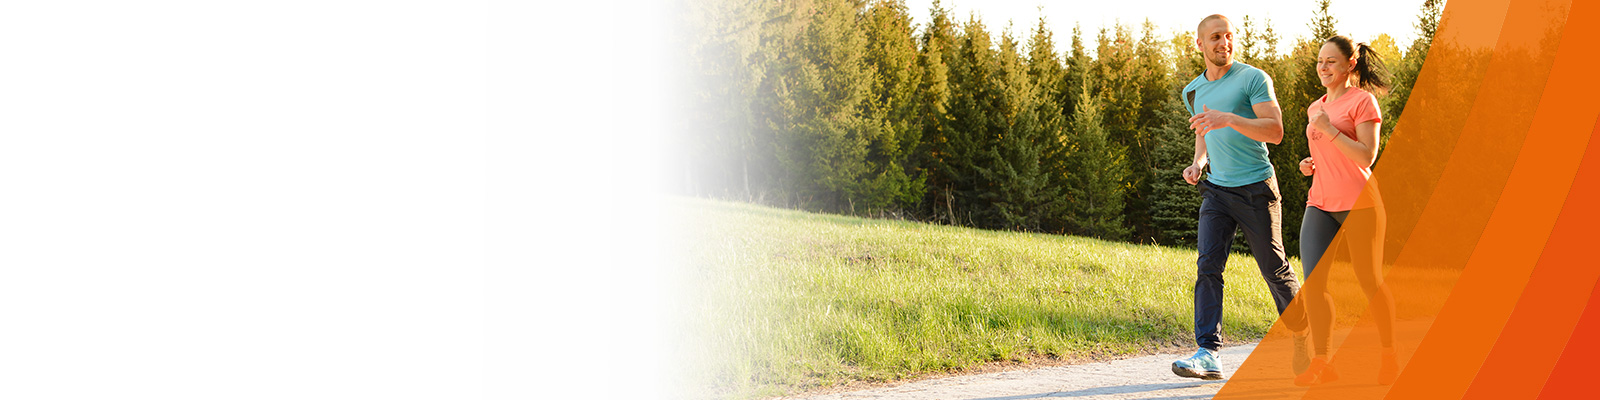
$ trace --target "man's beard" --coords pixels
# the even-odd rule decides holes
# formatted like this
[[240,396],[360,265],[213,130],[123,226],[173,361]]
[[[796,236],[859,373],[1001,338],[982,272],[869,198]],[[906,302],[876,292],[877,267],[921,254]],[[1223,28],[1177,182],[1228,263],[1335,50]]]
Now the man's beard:
[[1213,53],[1211,53],[1206,55],[1206,59],[1214,66],[1220,66],[1227,65],[1231,61],[1231,57],[1227,57],[1219,56]]

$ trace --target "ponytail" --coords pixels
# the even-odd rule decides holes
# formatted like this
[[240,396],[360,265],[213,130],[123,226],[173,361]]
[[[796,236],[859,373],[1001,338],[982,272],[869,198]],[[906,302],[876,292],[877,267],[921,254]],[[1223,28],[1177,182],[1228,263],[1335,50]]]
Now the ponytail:
[[1354,44],[1348,37],[1337,35],[1327,39],[1325,43],[1334,43],[1345,56],[1355,56],[1356,62],[1352,76],[1355,85],[1369,92],[1380,94],[1386,93],[1389,87],[1389,73],[1383,59],[1371,46],[1364,42]]

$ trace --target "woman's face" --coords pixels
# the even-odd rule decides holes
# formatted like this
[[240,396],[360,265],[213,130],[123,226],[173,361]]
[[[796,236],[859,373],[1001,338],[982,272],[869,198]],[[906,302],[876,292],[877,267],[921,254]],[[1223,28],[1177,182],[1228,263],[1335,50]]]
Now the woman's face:
[[1350,57],[1343,54],[1336,44],[1329,42],[1323,44],[1318,55],[1316,69],[1322,85],[1331,88],[1348,82],[1354,66]]

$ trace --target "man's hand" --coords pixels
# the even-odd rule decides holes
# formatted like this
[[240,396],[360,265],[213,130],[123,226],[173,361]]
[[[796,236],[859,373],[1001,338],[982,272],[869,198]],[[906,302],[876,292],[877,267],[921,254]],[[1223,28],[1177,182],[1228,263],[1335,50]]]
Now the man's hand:
[[1307,157],[1299,162],[1299,169],[1302,174],[1306,176],[1313,176],[1315,167],[1313,158]]
[[1210,110],[1206,105],[1202,105],[1202,112],[1191,117],[1189,121],[1191,124],[1190,128],[1195,130],[1197,135],[1203,136],[1211,130],[1227,127],[1231,125],[1230,122],[1239,117],[1234,114],[1222,111]]
[[1200,178],[1202,167],[1192,164],[1184,169],[1182,172],[1183,177],[1186,182],[1191,185],[1196,185]]

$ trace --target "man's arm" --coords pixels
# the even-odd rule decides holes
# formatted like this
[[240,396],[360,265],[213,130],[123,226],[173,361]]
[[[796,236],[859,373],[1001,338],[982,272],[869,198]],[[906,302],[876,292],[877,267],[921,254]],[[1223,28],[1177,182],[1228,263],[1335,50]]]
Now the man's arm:
[[1258,118],[1248,119],[1241,116],[1234,115],[1235,121],[1229,125],[1251,139],[1272,144],[1280,144],[1284,135],[1282,123],[1281,110],[1278,103],[1274,100],[1253,104],[1252,109]]
[[1275,99],[1251,105],[1253,110],[1258,117],[1253,119],[1247,118],[1228,112],[1212,110],[1202,104],[1203,112],[1190,118],[1191,128],[1204,132],[1224,127],[1231,127],[1245,136],[1257,141],[1274,144],[1279,144],[1283,136],[1283,128],[1281,122],[1281,111]]
[[1208,162],[1206,150],[1206,146],[1203,133],[1197,131],[1195,138],[1195,151],[1192,163],[1189,167],[1187,167],[1182,171],[1183,177],[1187,183],[1193,185],[1197,184],[1201,174],[1201,172]]

